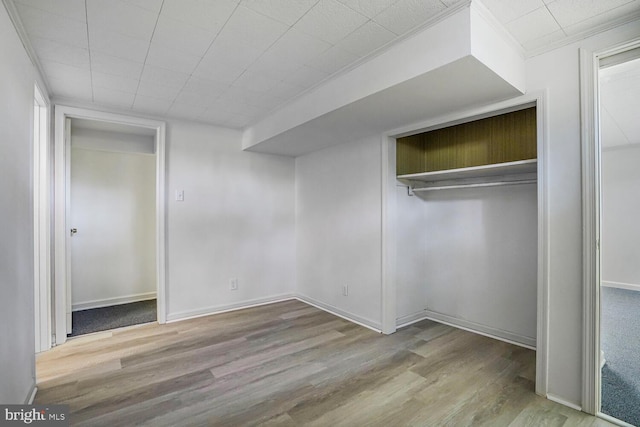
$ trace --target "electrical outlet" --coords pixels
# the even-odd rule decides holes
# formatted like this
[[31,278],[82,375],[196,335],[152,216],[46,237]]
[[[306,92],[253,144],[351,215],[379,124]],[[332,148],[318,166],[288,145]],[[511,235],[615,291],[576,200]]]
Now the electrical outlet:
[[231,280],[230,278],[229,284],[230,290],[237,290],[238,288],[238,279],[236,278],[232,278]]
[[175,199],[177,201],[184,201],[184,190],[176,190]]
[[343,296],[348,296],[349,292],[348,285],[343,285],[343,289],[342,290]]

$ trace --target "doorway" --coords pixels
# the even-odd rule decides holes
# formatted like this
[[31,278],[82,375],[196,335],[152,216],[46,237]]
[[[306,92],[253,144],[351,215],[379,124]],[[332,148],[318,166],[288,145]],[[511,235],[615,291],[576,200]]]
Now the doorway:
[[70,337],[132,325],[156,321],[155,198],[155,133],[153,129],[82,119],[71,118],[69,179],[70,206],[71,278],[72,330]]
[[600,62],[598,82],[599,86],[601,171],[601,276],[600,301],[601,391],[601,411],[605,414],[633,425],[640,425],[640,326],[640,267],[637,262],[640,257],[640,226],[637,221],[637,212],[640,207],[640,168],[640,124],[637,120],[637,113],[640,109],[640,59],[630,59],[625,57],[618,60],[614,58]]
[[640,389],[634,383],[639,366],[636,353],[631,357],[632,364],[627,363],[628,345],[636,345],[639,335],[621,331],[633,323],[639,307],[633,308],[632,296],[635,292],[633,271],[637,262],[633,255],[638,240],[633,241],[636,225],[629,220],[640,184],[634,177],[633,155],[638,134],[635,114],[637,110],[638,82],[628,85],[633,79],[635,65],[640,57],[640,38],[597,52],[580,49],[583,194],[583,275],[584,279],[583,306],[583,410],[621,425],[640,424],[636,408],[628,405]]
[[[166,323],[165,296],[165,244],[164,233],[165,179],[164,142],[165,126],[162,122],[65,106],[55,106],[55,168],[66,172],[55,175],[55,345],[62,344],[73,330],[73,312],[82,309],[97,309],[106,305],[116,306],[136,300],[147,300],[155,296],[158,323]],[[142,198],[152,199],[152,208],[142,214],[153,224],[149,230],[139,230],[146,218],[141,218],[121,228],[114,220],[121,210],[135,210]],[[136,173],[145,168],[152,171],[153,176],[150,183],[152,197],[148,197],[149,188],[137,192],[126,186],[126,181],[134,179]],[[146,260],[131,259],[132,254],[141,252],[139,247],[126,250],[117,249],[118,241],[131,236],[138,246],[143,239],[152,248]],[[127,275],[131,277],[145,277],[139,283],[153,281],[152,289],[130,287],[123,293]],[[127,142],[107,135],[128,135]],[[83,207],[84,213],[75,211],[78,206]],[[72,170],[76,166],[75,174],[76,180],[72,179]],[[126,157],[128,164],[122,165],[121,159]],[[117,210],[106,209],[115,203]],[[85,136],[73,139],[73,133]],[[96,182],[109,183],[105,185],[95,186]],[[94,218],[101,218],[98,224]]]

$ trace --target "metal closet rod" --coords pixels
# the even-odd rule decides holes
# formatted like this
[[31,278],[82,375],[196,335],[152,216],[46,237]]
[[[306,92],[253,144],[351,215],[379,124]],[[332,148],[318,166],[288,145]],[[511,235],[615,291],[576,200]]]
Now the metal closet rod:
[[470,188],[483,187],[489,187],[502,186],[515,185],[536,183],[538,179],[528,179],[530,180],[507,181],[490,182],[486,183],[464,184],[434,187],[430,187],[412,188],[412,192],[432,191],[450,189]]

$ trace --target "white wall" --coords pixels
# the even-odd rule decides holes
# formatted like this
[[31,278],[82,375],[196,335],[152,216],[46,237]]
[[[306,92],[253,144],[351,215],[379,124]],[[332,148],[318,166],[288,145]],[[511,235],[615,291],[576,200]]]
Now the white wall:
[[116,131],[109,131],[87,128],[78,127],[73,124],[77,120],[72,118],[72,128],[71,132],[72,140],[72,147],[79,148],[114,152],[155,154],[155,138],[150,135],[133,134]]
[[0,203],[0,294],[0,403],[7,404],[23,403],[28,399],[35,384],[34,307],[34,260],[32,184],[32,149],[34,86],[37,76],[35,70],[27,56],[4,7],[0,5],[0,51],[2,55],[0,62],[0,91],[2,98],[0,105],[0,191],[3,196]]
[[424,200],[416,196],[408,196],[408,189],[399,183],[396,189],[395,200],[397,204],[396,217],[396,314],[398,325],[424,318],[427,298],[426,280],[427,274],[426,253],[428,240],[424,229],[427,219],[427,212]]
[[549,263],[549,329],[548,392],[552,395],[581,406],[582,378],[582,273],[581,154],[580,123],[579,64],[579,47],[594,50],[602,49],[640,36],[640,26],[637,21],[527,60],[527,91],[545,90],[547,94],[547,153],[548,179]]
[[[295,161],[290,158],[241,151],[241,132],[233,130],[179,121],[169,121],[167,125],[167,230],[168,290],[167,294],[168,320],[290,296],[295,291],[295,220],[294,187]],[[228,284],[231,278],[238,278],[238,290],[231,291]],[[175,190],[184,190],[184,202],[175,201]]]
[[398,325],[427,316],[535,347],[537,294],[537,187],[529,184],[506,187],[459,189],[417,193],[410,198],[405,187],[398,187],[396,198],[398,208],[396,230],[397,262],[396,275]]
[[537,311],[537,185],[528,184],[504,187],[445,190],[422,193],[426,215],[421,227],[415,229],[426,241],[426,250],[424,254],[425,272],[423,283],[426,298],[424,302],[430,316],[535,347]]
[[[138,300],[153,297],[156,291],[155,196],[155,157],[147,152],[153,149],[153,138],[147,137],[147,144],[141,144],[141,136],[83,130],[71,133],[71,200],[70,225],[79,231],[71,239],[72,262],[71,266],[72,300],[73,310],[84,309]],[[134,149],[142,149],[144,153],[105,151],[105,148],[124,146],[129,139]]]
[[640,266],[638,262],[640,258],[640,222],[638,221],[640,209],[640,199],[637,195],[640,184],[640,145],[629,145],[602,151],[602,157],[602,247],[601,251],[602,259],[601,271],[603,284],[618,286],[623,286],[640,291]]
[[[375,328],[380,328],[381,322],[381,150],[379,138],[370,138],[364,140],[342,144],[296,158],[296,230],[298,254],[297,265],[297,291],[303,298]],[[348,285],[350,295],[342,296],[342,285]]]

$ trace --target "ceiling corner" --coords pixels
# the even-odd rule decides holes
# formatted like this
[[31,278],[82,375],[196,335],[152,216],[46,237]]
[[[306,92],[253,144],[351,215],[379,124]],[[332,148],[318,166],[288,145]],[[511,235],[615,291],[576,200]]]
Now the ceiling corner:
[[1,0],[21,42],[29,58],[36,70],[39,77],[40,89],[45,91],[48,98],[51,98],[53,94],[51,90],[42,66],[34,49],[31,43],[13,0]]

